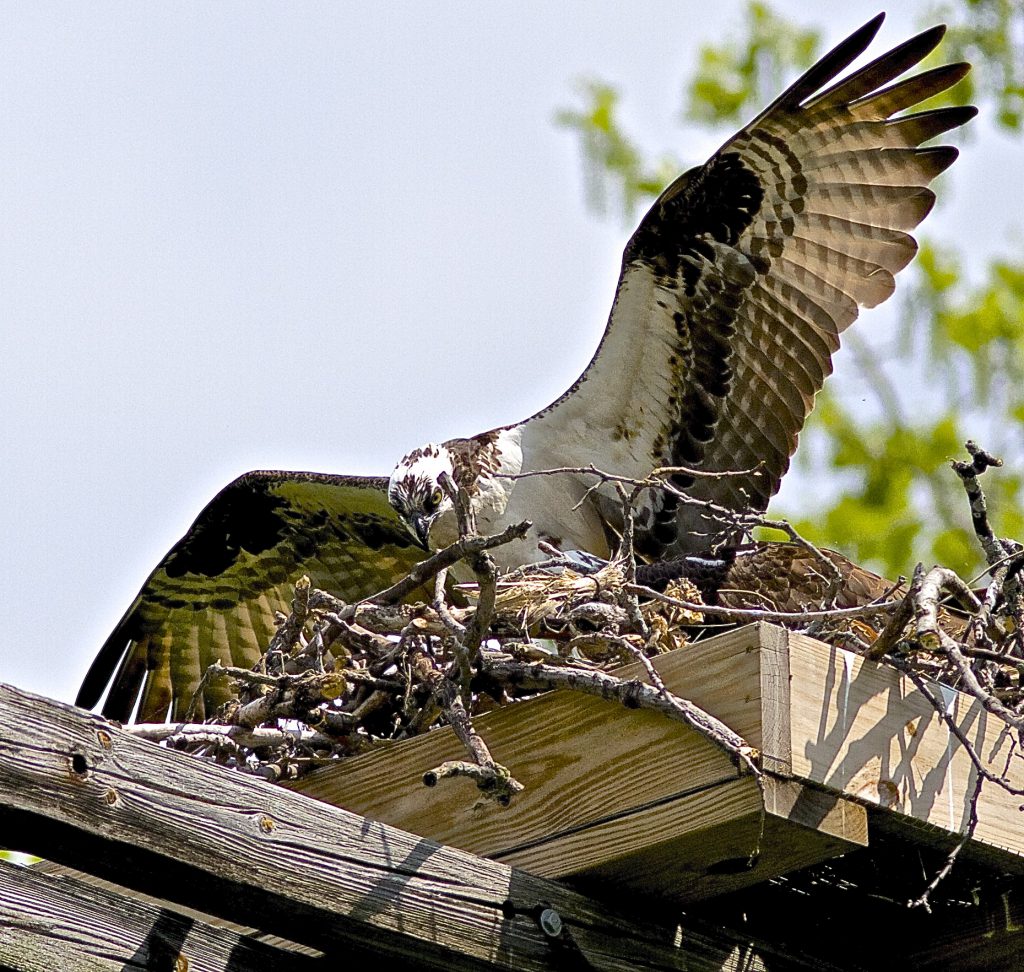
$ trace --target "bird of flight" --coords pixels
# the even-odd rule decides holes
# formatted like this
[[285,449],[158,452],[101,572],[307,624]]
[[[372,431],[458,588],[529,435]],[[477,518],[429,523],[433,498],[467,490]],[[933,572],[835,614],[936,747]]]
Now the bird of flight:
[[[918,248],[911,233],[935,203],[928,184],[955,161],[956,148],[921,145],[974,117],[972,106],[907,111],[960,81],[969,65],[948,64],[897,81],[939,45],[944,27],[926,30],[839,81],[834,80],[870,45],[884,17],[880,14],[827,54],[702,165],[683,173],[658,197],[626,245],[619,282],[604,335],[586,371],[557,401],[523,421],[467,438],[423,446],[404,456],[388,479],[304,472],[254,471],[223,488],[158,565],[95,659],[78,694],[78,705],[95,706],[109,687],[102,711],[111,718],[149,721],[183,717],[206,667],[217,660],[251,667],[275,631],[275,612],[287,610],[299,574],[350,602],[368,596],[405,574],[424,554],[456,538],[456,518],[444,475],[466,490],[482,532],[527,519],[534,524],[528,537],[493,552],[504,567],[544,559],[539,542],[607,558],[623,522],[619,497],[581,473],[508,478],[555,467],[595,467],[639,479],[658,466],[684,466],[708,472],[750,470],[746,475],[673,479],[688,496],[736,511],[762,511],[776,492],[843,332],[865,307],[875,307],[894,293],[894,275],[908,264]],[[637,511],[637,551],[650,559],[708,548],[716,528],[704,512],[664,491],[648,491]],[[212,685],[195,709],[200,718],[221,700]]]

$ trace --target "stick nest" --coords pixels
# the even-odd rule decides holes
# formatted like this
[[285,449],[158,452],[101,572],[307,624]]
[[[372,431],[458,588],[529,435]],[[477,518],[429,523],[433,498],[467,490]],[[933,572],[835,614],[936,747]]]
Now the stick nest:
[[[464,498],[455,493],[461,540],[428,559],[386,592],[351,605],[298,580],[292,609],[252,671],[212,665],[203,679],[231,679],[237,696],[207,723],[132,727],[135,733],[271,779],[294,778],[309,769],[449,725],[465,745],[467,759],[435,767],[424,778],[430,786],[457,774],[475,779],[483,797],[507,804],[523,786],[495,759],[473,727],[473,716],[549,689],[566,688],[657,710],[704,733],[732,756],[741,771],[759,774],[759,753],[716,718],[666,690],[651,659],[736,624],[763,618],[900,668],[941,708],[936,680],[972,694],[1017,734],[1024,724],[1024,609],[1020,584],[1024,547],[992,535],[978,477],[998,461],[969,442],[969,460],[952,466],[965,485],[976,533],[989,561],[990,585],[978,595],[950,570],[918,567],[909,584],[892,584],[882,599],[836,608],[843,579],[838,557],[819,551],[784,524],[792,539],[820,560],[819,582],[797,611],[772,610],[752,591],[747,605],[705,603],[697,586],[684,576],[672,579],[660,592],[637,584],[631,543],[633,504],[640,490],[671,487],[667,476],[636,482],[631,492],[610,476],[623,499],[626,528],[618,558],[591,573],[559,560],[498,576],[487,550],[524,535],[529,524],[516,524],[495,537],[478,537]],[[459,561],[471,567],[476,583],[448,584],[446,570]],[[719,511],[736,531],[776,521]],[[432,603],[401,601],[434,579]],[[618,677],[616,669],[634,663],[629,677]]]

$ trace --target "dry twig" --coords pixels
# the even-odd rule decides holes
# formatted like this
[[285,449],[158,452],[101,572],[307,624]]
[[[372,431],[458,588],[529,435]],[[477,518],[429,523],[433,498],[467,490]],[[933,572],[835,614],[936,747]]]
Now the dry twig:
[[[844,579],[837,563],[785,523],[692,500],[672,483],[672,475],[704,475],[696,470],[666,467],[641,480],[608,474],[593,467],[538,471],[529,475],[589,474],[621,503],[623,528],[616,560],[587,575],[569,558],[499,576],[487,551],[526,534],[528,523],[516,524],[494,537],[479,537],[465,493],[448,482],[459,524],[459,540],[428,558],[390,588],[350,605],[300,580],[289,617],[282,622],[257,672],[213,665],[203,678],[230,677],[240,685],[239,701],[220,715],[225,725],[137,727],[139,734],[276,778],[294,775],[328,760],[448,724],[464,745],[469,758],[442,763],[423,777],[428,786],[459,775],[473,779],[485,797],[507,804],[523,787],[492,753],[473,725],[473,716],[483,708],[551,689],[570,689],[661,712],[705,735],[732,757],[740,770],[760,777],[757,752],[727,726],[691,702],[668,691],[650,657],[685,640],[687,633],[716,622],[772,621],[815,633],[878,660],[885,659],[913,680],[973,760],[979,779],[1024,796],[1004,775],[992,772],[944,707],[931,679],[938,677],[967,692],[1018,736],[1024,725],[1024,659],[1016,639],[1023,626],[1019,581],[1024,559],[1020,545],[994,536],[977,476],[1000,462],[969,442],[970,462],[954,465],[966,488],[977,535],[991,567],[992,584],[980,600],[959,577],[945,568],[918,569],[904,597],[893,587],[880,602],[841,609],[831,607]],[[719,519],[733,535],[766,525],[783,531],[820,561],[826,590],[820,608],[787,612],[708,605],[678,588],[662,593],[636,583],[634,508],[647,490],[663,490]],[[448,598],[446,570],[462,560],[475,572],[477,584],[459,586],[471,605],[454,606]],[[649,683],[611,673],[625,658],[639,661]],[[923,907],[956,860],[960,844],[914,905]],[[430,604],[408,605],[401,600],[433,580]],[[951,597],[969,616],[969,623],[953,622],[947,604]]]

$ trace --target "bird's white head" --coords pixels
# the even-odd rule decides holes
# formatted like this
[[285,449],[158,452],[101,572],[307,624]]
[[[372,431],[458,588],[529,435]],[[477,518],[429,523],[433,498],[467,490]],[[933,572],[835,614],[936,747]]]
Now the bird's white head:
[[[444,477],[448,476],[448,483],[455,483],[452,452],[444,445],[429,443],[410,452],[400,460],[391,475],[388,488],[388,500],[417,542],[425,549],[430,549],[431,530],[440,523],[451,528],[441,532],[457,534],[454,517],[454,505],[449,488],[445,488]],[[441,546],[443,542],[435,542],[434,546]]]

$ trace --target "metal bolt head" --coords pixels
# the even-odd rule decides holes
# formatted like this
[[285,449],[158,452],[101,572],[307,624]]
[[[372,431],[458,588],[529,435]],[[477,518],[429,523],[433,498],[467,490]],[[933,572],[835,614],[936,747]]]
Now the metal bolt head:
[[539,915],[539,923],[543,932],[550,937],[558,937],[561,933],[563,926],[562,920],[558,912],[551,908],[545,908]]

